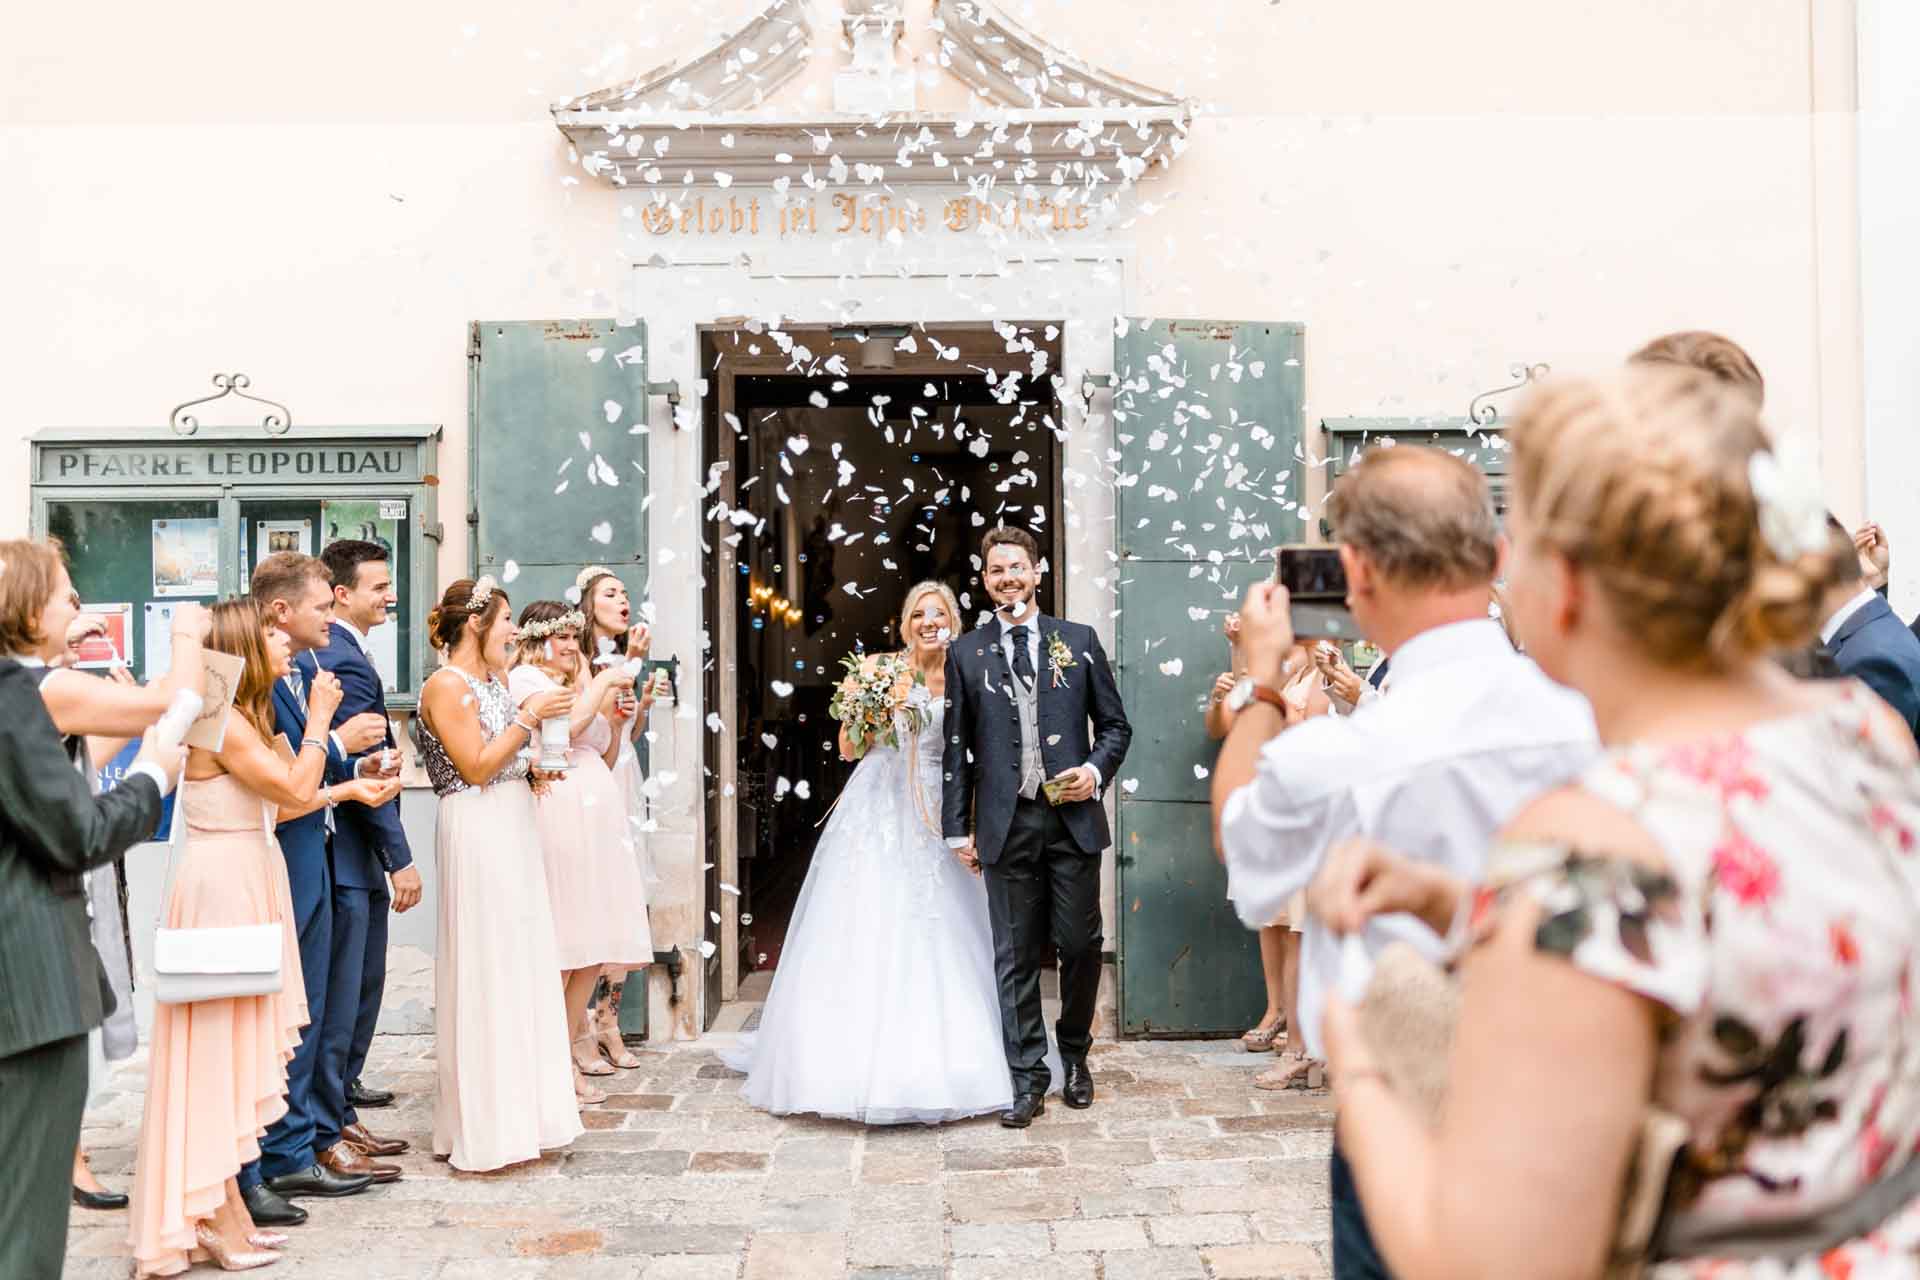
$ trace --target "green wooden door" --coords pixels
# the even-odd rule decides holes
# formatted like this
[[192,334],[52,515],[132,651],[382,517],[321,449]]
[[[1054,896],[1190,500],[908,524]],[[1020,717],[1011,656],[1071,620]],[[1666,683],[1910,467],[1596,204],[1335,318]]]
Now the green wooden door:
[[[537,599],[564,599],[579,569],[602,564],[620,573],[637,605],[647,592],[648,450],[645,325],[619,325],[610,320],[474,323],[470,331],[469,525],[473,571],[501,577],[516,610]],[[507,583],[509,561],[517,570]]]
[[1304,329],[1298,324],[1128,319],[1116,336],[1114,414],[1116,548],[1120,557],[1115,660],[1134,736],[1117,795],[1118,1010],[1124,1035],[1236,1035],[1256,1021],[1266,1005],[1256,935],[1241,926],[1226,898],[1226,877],[1212,850],[1208,787],[1217,745],[1207,739],[1202,721],[1207,692],[1229,659],[1221,624],[1252,583],[1271,574],[1273,547],[1314,537],[1298,504],[1303,483]]

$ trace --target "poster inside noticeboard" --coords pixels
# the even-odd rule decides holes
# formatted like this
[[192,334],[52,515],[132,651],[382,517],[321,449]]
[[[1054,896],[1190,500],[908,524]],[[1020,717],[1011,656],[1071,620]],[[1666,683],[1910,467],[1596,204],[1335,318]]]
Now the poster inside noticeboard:
[[[153,664],[155,606],[190,600],[209,605],[218,596],[225,551],[219,536],[218,501],[210,498],[112,499],[49,498],[45,506],[46,532],[63,545],[72,582],[85,610],[103,616],[108,629],[82,649],[81,662],[90,669],[103,669],[125,662],[138,680],[150,680],[165,672]],[[164,614],[159,646],[165,649]]]

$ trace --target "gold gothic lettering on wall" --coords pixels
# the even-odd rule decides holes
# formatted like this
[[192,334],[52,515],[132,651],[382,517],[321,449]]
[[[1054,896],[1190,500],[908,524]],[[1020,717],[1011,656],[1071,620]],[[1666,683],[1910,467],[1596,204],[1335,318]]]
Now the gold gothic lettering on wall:
[[824,217],[815,203],[769,199],[763,210],[763,197],[728,196],[725,200],[700,195],[677,204],[650,202],[636,207],[632,214],[647,232],[656,236],[758,236],[763,230],[782,236],[853,236],[898,237],[925,232],[931,225],[950,233],[999,231],[1046,233],[1087,231],[1090,225],[1087,204],[1080,200],[1009,199],[992,201],[963,196],[941,200],[935,217],[930,220],[927,206],[913,201],[842,193],[831,196],[831,210]]

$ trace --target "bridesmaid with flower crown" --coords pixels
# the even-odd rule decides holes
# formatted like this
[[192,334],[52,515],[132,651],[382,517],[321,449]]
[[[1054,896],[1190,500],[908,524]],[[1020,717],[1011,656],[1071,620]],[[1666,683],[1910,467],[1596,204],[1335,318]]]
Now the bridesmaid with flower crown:
[[544,717],[569,715],[575,694],[564,687],[539,692],[517,708],[503,678],[516,635],[506,594],[485,578],[452,583],[428,618],[429,635],[446,662],[422,687],[422,759],[440,800],[435,840],[439,907],[435,978],[436,1096],[432,1149],[459,1170],[486,1171],[539,1158],[543,1150],[566,1146],[583,1132],[574,1096],[562,991],[553,976],[560,967],[528,765],[522,754]]

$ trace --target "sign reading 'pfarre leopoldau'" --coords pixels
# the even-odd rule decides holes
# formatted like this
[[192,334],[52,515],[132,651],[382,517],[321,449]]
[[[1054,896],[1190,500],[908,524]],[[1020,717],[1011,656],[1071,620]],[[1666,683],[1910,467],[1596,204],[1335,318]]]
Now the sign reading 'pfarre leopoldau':
[[40,449],[36,483],[46,485],[87,485],[135,483],[178,484],[210,484],[334,481],[417,483],[421,480],[417,450],[411,443],[243,444],[222,441],[203,444],[53,444]]
[[908,239],[983,240],[1077,238],[1111,228],[1121,211],[1118,195],[1095,196],[1079,190],[1029,189],[1027,193],[969,194],[950,191],[764,192],[682,191],[672,196],[657,192],[628,202],[622,216],[646,239],[682,241],[741,239],[766,242],[860,240],[900,243]]

